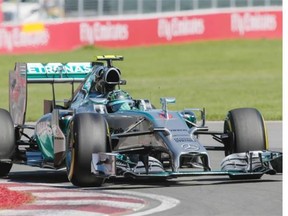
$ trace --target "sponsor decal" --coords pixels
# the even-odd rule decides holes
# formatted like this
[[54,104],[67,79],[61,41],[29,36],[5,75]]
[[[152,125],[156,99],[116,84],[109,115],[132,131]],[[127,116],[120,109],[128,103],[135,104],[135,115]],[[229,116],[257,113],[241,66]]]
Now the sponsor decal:
[[188,129],[180,129],[182,128],[178,129],[180,128],[176,128],[174,129],[170,129],[171,132],[188,132]]
[[43,24],[31,24],[29,25],[27,24],[20,27],[12,27],[11,29],[5,28],[0,28],[0,49],[4,49],[9,51],[13,51],[16,48],[34,47],[45,46],[48,44],[50,36],[48,30],[46,29],[45,28]]
[[158,37],[161,38],[166,38],[166,40],[171,40],[175,37],[188,36],[200,35],[204,34],[205,30],[205,26],[204,19],[198,18],[190,18],[186,17],[180,18],[174,17],[176,18],[168,19],[159,19],[158,22]]
[[80,41],[83,42],[88,42],[89,44],[93,44],[98,41],[119,41],[128,40],[129,38],[129,29],[127,24],[116,23],[106,22],[103,23],[99,22],[95,22],[91,24],[82,22],[79,27]]
[[36,126],[36,132],[37,136],[44,136],[42,135],[52,136],[53,134],[53,133],[50,123],[46,121],[42,121],[44,122],[39,122]]
[[277,27],[277,16],[273,14],[262,14],[258,13],[254,14],[248,13],[241,14],[237,13],[233,13],[232,15],[231,13],[231,31],[234,32],[238,33],[241,35],[245,35],[245,33],[249,32],[270,31],[275,31]]
[[[58,126],[54,125],[53,124],[52,129],[54,141],[54,154],[61,152],[64,152],[65,150],[65,137],[61,130]],[[61,160],[61,156],[60,159],[58,160]]]
[[28,74],[51,73],[55,73],[59,72],[66,73],[88,73],[90,72],[92,67],[91,64],[92,63],[69,63],[65,64],[59,63],[50,63],[46,64],[38,63],[28,63],[27,66],[27,72]]
[[174,137],[175,142],[192,142],[193,140],[189,137]]
[[186,150],[196,151],[200,149],[199,145],[195,143],[190,143],[192,144],[188,143],[184,143],[186,144],[182,144],[181,147]]
[[167,118],[166,117],[165,113],[159,113],[159,117],[163,119],[167,119],[172,119],[173,116],[170,114],[168,114]]

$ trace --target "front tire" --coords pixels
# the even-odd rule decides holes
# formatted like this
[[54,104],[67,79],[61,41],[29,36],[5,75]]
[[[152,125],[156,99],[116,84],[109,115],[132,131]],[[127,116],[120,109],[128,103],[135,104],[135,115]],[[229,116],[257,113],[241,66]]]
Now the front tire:
[[0,159],[3,159],[8,161],[6,162],[0,162],[0,177],[7,176],[10,171],[12,167],[11,159],[15,151],[15,134],[14,125],[13,121],[9,112],[3,109],[0,109]]
[[228,112],[227,117],[224,123],[224,133],[229,134],[230,139],[225,145],[225,156],[233,153],[237,153],[258,150],[264,150],[268,149],[268,143],[265,125],[263,118],[261,114],[257,109],[251,108],[238,108],[240,109],[235,109]]
[[68,178],[74,185],[83,187],[88,186],[101,186],[106,178],[102,175],[97,176],[91,173],[91,169],[92,153],[105,152],[109,150],[108,134],[108,130],[107,123],[104,117],[98,114],[94,113],[81,113],[75,115],[70,125],[70,127],[67,142],[68,146],[67,147],[66,161],[67,165]]
[[8,175],[11,169],[13,164],[12,163],[8,163],[0,162],[0,177],[4,177]]

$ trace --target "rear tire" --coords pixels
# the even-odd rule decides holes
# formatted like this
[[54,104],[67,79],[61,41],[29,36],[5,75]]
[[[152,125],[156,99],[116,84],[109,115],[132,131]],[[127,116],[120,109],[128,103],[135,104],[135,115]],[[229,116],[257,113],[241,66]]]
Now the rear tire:
[[109,148],[108,147],[108,130],[107,123],[104,117],[98,114],[92,113],[81,113],[75,115],[70,125],[70,127],[67,142],[68,146],[67,147],[66,161],[67,165],[68,178],[74,185],[83,187],[90,186],[101,186],[105,179],[104,175],[95,176],[97,175],[91,173],[91,169],[92,153],[107,152]]
[[265,124],[263,118],[261,114],[257,109],[251,108],[240,108],[229,111],[226,119],[224,123],[224,133],[227,133],[231,135],[229,141],[225,145],[226,149],[225,152],[225,156],[233,153],[237,153],[258,150],[264,150],[268,149],[268,142],[266,132]]
[[7,176],[10,171],[12,167],[12,163],[8,160],[11,160],[13,155],[15,151],[15,134],[14,125],[13,121],[9,112],[3,109],[0,109],[0,159],[4,160],[3,159],[8,161],[9,162],[0,162],[0,177]]

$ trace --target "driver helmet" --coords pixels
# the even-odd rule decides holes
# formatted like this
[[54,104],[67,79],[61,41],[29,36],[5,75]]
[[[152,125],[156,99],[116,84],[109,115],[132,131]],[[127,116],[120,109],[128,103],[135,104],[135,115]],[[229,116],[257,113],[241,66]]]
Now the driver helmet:
[[123,110],[131,110],[134,105],[134,101],[130,95],[126,92],[122,90],[115,90],[111,92],[110,92],[107,97],[108,102],[107,105],[108,112],[115,112]]

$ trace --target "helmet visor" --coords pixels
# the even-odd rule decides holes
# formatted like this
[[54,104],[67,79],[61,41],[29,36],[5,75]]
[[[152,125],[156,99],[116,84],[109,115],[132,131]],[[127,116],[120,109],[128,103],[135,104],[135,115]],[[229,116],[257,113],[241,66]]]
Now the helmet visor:
[[109,104],[110,107],[112,112],[115,112],[123,110],[131,110],[131,106],[132,108],[134,104],[134,101],[132,100],[123,100],[125,101],[121,100],[123,101],[116,101]]

